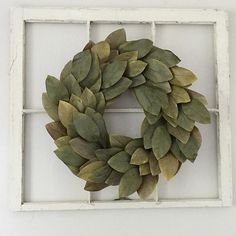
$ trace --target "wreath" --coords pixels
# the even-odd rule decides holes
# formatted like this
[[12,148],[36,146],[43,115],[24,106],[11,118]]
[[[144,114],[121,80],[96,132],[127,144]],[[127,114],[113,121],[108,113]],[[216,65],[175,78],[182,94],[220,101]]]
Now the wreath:
[[[77,176],[86,181],[84,189],[88,191],[99,191],[110,185],[119,185],[119,199],[125,198],[137,191],[140,199],[147,199],[156,187],[160,173],[168,180],[177,174],[183,162],[187,160],[194,162],[202,141],[199,129],[195,126],[195,122],[206,124],[210,122],[210,115],[206,107],[207,102],[204,96],[189,89],[192,84],[197,78],[190,70],[177,66],[180,60],[173,52],[156,47],[150,39],[141,39],[130,41],[126,41],[126,34],[124,29],[118,29],[110,34],[105,40],[97,43],[90,41],[81,52],[77,54],[64,67],[60,75],[60,81],[51,75],[46,77],[46,92],[42,96],[42,102],[45,110],[54,121],[46,125],[47,130],[57,146],[55,153],[60,160]],[[103,115],[106,108],[128,89],[134,93],[145,114],[141,127],[141,137],[133,138],[121,135],[110,135],[107,131]]]

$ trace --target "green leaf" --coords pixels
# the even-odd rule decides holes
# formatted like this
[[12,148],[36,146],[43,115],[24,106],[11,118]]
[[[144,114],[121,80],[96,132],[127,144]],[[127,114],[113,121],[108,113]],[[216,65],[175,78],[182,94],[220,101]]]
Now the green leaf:
[[173,176],[175,176],[179,169],[179,165],[180,165],[179,161],[170,153],[169,153],[166,155],[158,161],[161,170],[161,174],[164,176],[166,180],[170,180]]
[[131,157],[130,164],[139,165],[147,163],[149,159],[148,154],[149,153],[142,148],[137,148],[134,153],[133,153]]
[[68,145],[69,145],[69,140],[70,142],[71,138],[70,136],[63,136],[59,138],[54,141],[54,142],[58,148]]
[[151,173],[150,170],[150,168],[149,163],[144,163],[146,164],[139,165],[139,170],[140,176],[142,176],[147,175]]
[[122,77],[116,84],[109,88],[103,90],[103,93],[106,100],[110,100],[124,93],[129,87],[132,83],[132,81],[125,77]]
[[92,57],[89,49],[84,51],[80,52],[74,56],[72,64],[72,67],[71,72],[77,81],[79,82],[85,79],[88,74],[90,70],[92,61]]
[[191,99],[195,99],[197,100],[206,106],[208,105],[207,98],[206,100],[205,96],[199,93],[189,89],[187,89],[188,94],[190,95]]
[[125,147],[125,151],[130,155],[132,155],[135,151],[137,148],[142,147],[143,147],[143,139],[141,138],[134,138],[136,139],[132,139]]
[[119,172],[124,173],[131,168],[132,168],[133,165],[130,164],[130,158],[131,158],[129,154],[124,151],[120,151],[122,152],[119,152],[110,158],[108,162],[109,166]]
[[140,132],[142,137],[143,137],[146,131],[150,124],[149,123],[146,117],[145,117],[141,125],[141,132]]
[[202,140],[201,135],[197,127],[194,127],[194,128],[191,133],[191,135],[187,143],[186,144],[180,143],[182,142],[177,141],[177,143],[181,151],[186,157],[189,160],[193,162],[194,162],[195,158],[196,159],[198,151],[201,145]]
[[126,33],[124,29],[123,28],[116,30],[109,34],[105,40],[107,42],[110,44],[110,48],[113,49],[117,49],[120,45],[126,41]]
[[70,144],[73,150],[81,156],[86,159],[90,159],[89,160],[96,158],[95,153],[96,150],[101,148],[100,145],[99,145],[95,143],[89,143],[82,139],[83,138],[78,137],[71,140],[70,139]]
[[155,59],[148,59],[144,61],[148,63],[148,64],[147,68],[144,73],[144,76],[149,80],[155,83],[165,82],[170,80],[174,77],[173,76],[171,72],[167,66],[160,61],[159,61]]
[[155,130],[152,137],[152,146],[153,152],[156,157],[158,160],[164,156],[169,150],[171,146],[171,138],[165,126],[163,124],[162,126],[158,126]]
[[140,198],[144,200],[148,198],[153,192],[155,189],[158,182],[159,176],[158,176],[147,175],[143,177],[141,186],[140,187],[137,191],[138,194]]
[[187,117],[182,110],[183,109],[179,110],[179,113],[177,121],[177,125],[184,129],[188,131],[192,131],[192,130],[194,126],[195,122]]
[[179,103],[186,103],[190,102],[191,99],[190,99],[189,95],[185,89],[177,86],[172,86],[172,90],[171,95],[176,103],[178,104]]
[[73,115],[77,113],[78,113],[77,109],[69,103],[62,101],[60,101],[59,104],[58,109],[58,113],[60,120],[64,127],[68,128],[69,126],[69,125],[73,124]]
[[138,51],[128,51],[130,52],[125,52],[120,54],[114,58],[114,60],[127,61],[134,61],[138,59]]
[[81,169],[78,175],[81,178],[87,181],[97,183],[104,183],[110,174],[112,170],[111,169],[104,161],[97,160],[97,161],[92,162]]
[[51,101],[47,94],[48,93],[43,93],[42,96],[42,103],[45,110],[49,116],[51,118],[55,121],[58,121],[59,120],[58,113],[58,108],[56,104]]
[[117,135],[112,134],[114,135],[110,135],[110,143],[112,147],[116,147],[123,148],[133,139],[127,136]]
[[83,103],[81,98],[80,97],[73,94],[72,94],[70,98],[70,101],[69,101],[71,105],[75,107],[79,112],[84,112],[85,108],[85,107]]
[[108,88],[114,85],[115,84],[121,79],[123,74],[124,74],[127,64],[127,62],[125,61],[115,61],[110,64],[107,65],[103,72],[102,79],[102,88]]
[[67,135],[66,129],[64,127],[61,123],[60,121],[55,121],[57,122],[53,122],[46,124],[46,127],[47,131],[54,140],[56,140],[61,137]]
[[98,160],[102,160],[107,161],[113,156],[119,152],[123,150],[121,148],[113,147],[111,148],[101,149],[97,149],[95,152],[95,154]]
[[83,158],[72,150],[72,148],[68,145],[64,146],[63,146],[54,151],[54,152],[60,160],[64,162],[67,165],[79,167],[83,165],[86,161],[87,160]]
[[186,144],[189,139],[190,135],[190,132],[189,132],[178,126],[176,128],[168,124],[167,127],[169,133],[183,143]]
[[139,172],[137,168],[132,168],[126,172],[122,177],[120,181],[119,190],[119,196],[120,198],[129,196],[130,195],[136,191],[140,188],[142,182],[142,178],[139,174]]
[[96,44],[91,48],[91,52],[95,52],[98,56],[100,63],[107,61],[109,57],[110,53],[110,46],[108,42],[102,41]]
[[186,157],[185,156],[181,151],[178,145],[176,139],[173,143],[172,141],[171,152],[179,161],[180,162],[182,163],[186,161]]
[[136,60],[134,61],[128,61],[127,68],[126,67],[126,72],[125,72],[128,77],[135,77],[141,74],[144,70],[147,65],[148,64],[140,60]]
[[161,83],[157,82],[157,83],[150,80],[148,80],[147,83],[147,85],[151,87],[155,87],[159,88],[165,92],[166,93],[170,93],[172,90],[169,82],[159,82]]
[[50,76],[48,75],[46,79],[46,90],[49,98],[53,103],[58,104],[59,100],[63,100],[67,101],[69,100],[69,96],[68,92],[66,88],[62,83],[61,81],[52,76]]
[[154,152],[150,152],[149,157],[149,163],[150,171],[152,176],[156,176],[160,174],[161,173],[158,161],[153,153]]
[[64,79],[71,74],[72,65],[72,61],[70,59],[70,61],[66,63],[66,64],[61,72],[60,76],[60,80],[63,82]]
[[83,49],[83,51],[85,51],[92,48],[93,45],[94,47],[95,43],[91,40],[90,39],[88,43],[87,43]]
[[96,93],[95,95],[97,103],[96,107],[96,111],[97,111],[101,114],[103,114],[105,109],[106,104],[105,99],[105,98],[102,92],[98,92],[100,93]]
[[147,39],[142,39],[138,40],[128,41],[120,45],[119,48],[120,53],[122,53],[132,51],[138,51],[138,59],[142,58],[143,57],[149,53],[152,48],[153,44],[153,42],[151,40]]
[[119,185],[121,177],[122,177],[122,173],[119,172],[115,170],[113,170],[105,182],[107,184],[113,186]]
[[102,82],[102,78],[101,75],[100,75],[97,80],[90,88],[90,90],[94,93],[98,93],[100,91]]
[[114,59],[118,56],[119,52],[118,50],[111,50],[110,53],[108,60],[109,62],[114,61]]
[[81,95],[81,89],[79,84],[76,80],[72,74],[68,75],[63,81],[62,79],[62,82],[67,89],[70,95],[73,94],[79,96]]
[[100,133],[99,129],[97,125],[93,120],[92,118],[87,115],[83,113],[79,113],[79,112],[73,115],[73,123],[76,131],[81,137],[90,142],[98,142],[100,139]]
[[154,125],[150,125],[146,130],[144,133],[143,138],[143,144],[145,149],[149,149],[152,148],[152,137],[154,132],[156,128],[156,127],[155,123]]
[[81,96],[82,101],[85,107],[90,107],[94,109],[96,108],[96,98],[92,91],[90,90],[91,89],[85,88]]
[[174,127],[175,127],[179,126],[177,124],[177,119],[174,119],[170,117],[164,113],[162,113],[163,118],[171,125]]
[[145,77],[141,74],[132,78],[132,83],[130,87],[131,88],[132,88],[136,87],[145,83],[146,81]]
[[167,107],[162,109],[165,114],[170,117],[174,119],[177,119],[178,115],[178,107],[176,103],[172,97],[169,97],[169,102]]
[[156,123],[160,118],[161,117],[161,113],[158,114],[160,115],[154,115],[145,111],[144,112],[149,124],[151,125]]
[[86,184],[84,188],[84,190],[92,192],[99,191],[107,187],[108,185],[105,183],[98,183],[90,182],[86,182]]
[[192,99],[192,101],[186,104],[183,104],[182,107],[183,111],[187,117],[191,119],[192,120],[196,121],[203,124],[209,124],[211,121],[210,114],[206,107],[200,102],[198,100],[194,99]]
[[171,84],[184,87],[187,86],[191,85],[197,78],[193,73],[193,72],[187,69],[180,67],[176,66],[171,68],[174,77],[170,82]]

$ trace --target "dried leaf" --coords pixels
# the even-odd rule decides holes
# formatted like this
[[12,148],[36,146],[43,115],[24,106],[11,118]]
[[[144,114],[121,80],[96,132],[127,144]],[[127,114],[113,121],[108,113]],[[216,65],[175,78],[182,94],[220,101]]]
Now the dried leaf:
[[114,60],[127,61],[133,61],[138,59],[138,51],[128,51],[130,52],[126,52],[119,54],[116,58],[115,56]]
[[81,89],[79,84],[72,74],[68,75],[64,80],[63,78],[62,82],[67,89],[70,95],[73,94],[79,96],[81,95]]
[[162,82],[154,83],[153,81],[149,80],[147,81],[147,85],[151,87],[155,87],[159,88],[165,92],[166,93],[170,93],[172,90],[169,82]]
[[99,60],[101,63],[107,61],[109,57],[110,53],[110,47],[109,43],[105,42],[106,41],[102,41],[96,44],[91,48],[91,52],[95,52],[98,56]]
[[143,138],[143,144],[145,149],[149,149],[152,148],[152,137],[154,132],[156,128],[156,127],[155,123],[154,125],[149,125],[149,126],[144,133]]
[[133,153],[131,157],[130,164],[139,165],[147,163],[149,159],[148,154],[149,153],[142,148],[137,148],[135,152]]
[[73,94],[72,94],[70,98],[70,101],[69,101],[71,105],[72,105],[80,112],[84,112],[85,108],[84,104],[83,103],[81,98],[80,97]]
[[59,138],[54,141],[54,142],[58,148],[68,145],[69,145],[69,140],[70,142],[71,138],[70,136],[63,136]]
[[189,95],[185,89],[177,86],[172,86],[172,90],[171,95],[176,103],[178,104],[179,103],[186,103],[190,102],[191,99],[190,99]]
[[83,49],[83,51],[85,51],[92,48],[93,45],[94,47],[95,43],[91,40],[90,39],[88,43],[87,43]]
[[42,96],[42,103],[45,110],[49,116],[50,117],[55,121],[58,121],[59,120],[58,113],[58,108],[56,104],[51,101],[47,94],[48,93],[43,93]]
[[95,152],[95,154],[98,160],[108,161],[110,158],[119,152],[123,150],[120,148],[114,147],[110,147],[112,148],[101,149],[97,149]]
[[67,135],[66,129],[64,127],[61,123],[60,121],[55,121],[57,122],[53,122],[46,124],[46,128],[51,137],[55,140],[56,140],[61,137]]
[[190,136],[190,132],[189,132],[178,126],[176,128],[168,124],[167,123],[167,128],[169,133],[180,141],[185,144],[188,142]]
[[110,143],[112,147],[116,147],[123,148],[132,140],[132,138],[125,136],[120,135],[116,135],[112,134],[114,135],[110,135]]
[[170,117],[164,113],[162,113],[163,118],[171,125],[174,127],[175,127],[179,126],[177,124],[177,119],[174,119]]
[[141,136],[143,137],[146,131],[150,124],[149,123],[146,117],[145,117],[141,125]]
[[160,118],[161,117],[161,113],[158,114],[160,115],[154,115],[145,111],[144,112],[149,124],[152,125],[156,123]]
[[110,44],[110,48],[113,49],[117,49],[120,45],[126,41],[126,33],[124,29],[123,28],[116,30],[109,34],[105,40],[107,42]]
[[152,176],[156,176],[160,174],[161,173],[158,161],[153,153],[154,152],[150,152],[149,157],[149,163],[150,171]]
[[145,77],[141,74],[137,76],[132,78],[132,83],[130,87],[131,88],[132,88],[136,87],[145,83],[146,81]]
[[134,61],[128,61],[127,68],[126,67],[126,72],[125,72],[128,77],[135,77],[141,74],[144,70],[147,65],[148,64],[140,60],[136,60]]
[[146,164],[139,165],[139,170],[140,176],[142,176],[147,175],[151,173],[150,170],[150,168],[149,163],[144,163]]
[[111,62],[112,61],[118,56],[119,52],[118,50],[111,50],[110,53],[108,60],[109,61]]
[[84,190],[92,192],[97,191],[99,191],[107,187],[108,185],[105,183],[100,183],[86,182],[86,184],[84,188]]
[[172,142],[171,151],[171,152],[179,161],[180,162],[182,163],[186,161],[186,158],[179,148],[179,147],[176,140]]
[[101,114],[103,114],[103,113],[105,109],[106,104],[105,102],[105,98],[102,92],[98,92],[100,93],[95,94],[96,100],[97,101],[96,110],[97,111]]
[[194,126],[195,122],[187,117],[182,110],[183,109],[179,110],[179,113],[177,121],[177,125],[184,129],[188,131],[192,131],[192,130]]
[[82,101],[85,107],[90,107],[94,109],[96,108],[96,98],[92,91],[90,90],[91,89],[85,88],[81,96]]
[[70,61],[66,63],[66,64],[61,72],[60,76],[60,80],[63,81],[67,76],[71,74],[72,65],[72,61],[70,59]]
[[115,170],[114,169],[106,180],[105,183],[109,185],[114,186],[119,185],[121,177],[122,177],[122,173],[119,172]]
[[135,151],[137,148],[142,147],[143,147],[143,139],[141,138],[136,138],[132,140],[125,146],[125,151],[130,155],[132,155]]
[[206,106],[208,105],[207,98],[206,100],[205,96],[199,93],[189,89],[187,89],[188,94],[190,95],[191,99],[195,99],[197,100]]
[[172,97],[169,97],[169,103],[167,107],[168,108],[164,108],[162,109],[165,114],[170,117],[174,119],[177,119],[178,115],[178,107],[176,103]]

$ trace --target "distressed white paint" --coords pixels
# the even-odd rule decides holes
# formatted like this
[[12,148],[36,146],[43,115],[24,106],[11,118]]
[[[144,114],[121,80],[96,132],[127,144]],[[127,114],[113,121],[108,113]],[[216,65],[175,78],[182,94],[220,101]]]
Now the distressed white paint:
[[[232,199],[231,158],[231,141],[230,128],[229,105],[229,90],[228,43],[227,16],[224,12],[215,10],[164,9],[93,9],[39,8],[17,8],[12,10],[11,41],[11,66],[10,70],[11,82],[11,156],[12,159],[11,164],[12,209],[17,210],[67,210],[90,209],[138,208],[193,207],[212,207],[227,206],[231,205]],[[218,155],[219,164],[218,171],[219,193],[219,199],[190,199],[184,200],[180,199],[172,200],[158,199],[158,194],[156,193],[155,201],[96,201],[91,201],[89,193],[87,202],[31,202],[33,203],[23,202],[23,171],[22,167],[23,159],[23,115],[27,113],[42,112],[42,109],[24,109],[23,103],[24,61],[24,40],[25,22],[48,22],[69,23],[84,22],[87,26],[87,38],[90,39],[90,21],[98,21],[106,23],[115,22],[129,22],[134,23],[143,22],[147,22],[151,24],[152,38],[155,39],[155,23],[168,24],[210,24],[214,25],[215,33],[215,43],[217,80],[218,84],[217,89],[217,108],[210,108],[209,111],[217,113],[219,118],[218,127],[219,132],[218,143],[219,150]],[[106,112],[141,112],[141,109],[110,109]]]

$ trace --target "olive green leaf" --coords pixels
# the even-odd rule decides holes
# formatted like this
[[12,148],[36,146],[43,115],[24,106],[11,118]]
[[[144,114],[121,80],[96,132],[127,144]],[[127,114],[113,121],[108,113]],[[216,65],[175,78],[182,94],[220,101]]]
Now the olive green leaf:
[[179,169],[179,165],[180,165],[179,161],[170,153],[169,153],[162,158],[158,160],[160,169],[161,170],[161,174],[165,177],[166,180],[170,180],[173,176],[175,176]]
[[147,69],[143,73],[146,78],[151,81],[155,83],[165,82],[170,80],[174,77],[173,76],[171,72],[167,66],[160,61],[159,61],[155,59],[148,59],[144,61],[148,63]]
[[86,182],[86,184],[84,188],[84,190],[92,192],[97,191],[99,191],[107,187],[108,185],[105,183],[98,183],[90,182]]
[[140,132],[142,137],[143,137],[150,124],[149,123],[146,117],[145,117],[141,125],[141,131]]
[[110,46],[108,42],[102,41],[96,44],[91,48],[91,52],[95,52],[98,56],[99,59],[101,63],[107,61],[109,57],[110,53]]
[[123,74],[124,74],[127,64],[127,62],[125,61],[115,61],[107,65],[103,72],[102,77],[102,88],[108,88],[115,84],[121,79]]
[[150,168],[149,163],[147,163],[139,165],[139,170],[140,176],[142,176],[147,175],[151,173],[150,170]]
[[72,74],[68,75],[64,80],[63,78],[62,82],[67,89],[69,93],[69,94],[73,94],[79,96],[81,95],[81,89],[79,84]]
[[118,135],[112,134],[114,135],[110,135],[110,143],[112,147],[116,147],[123,148],[133,139],[127,136]]
[[187,103],[191,101],[191,100],[187,91],[183,88],[176,86],[172,86],[172,90],[171,95],[176,103],[178,104],[179,103]]
[[82,101],[85,107],[90,107],[94,109],[96,108],[96,98],[92,91],[90,90],[91,89],[85,88],[81,96]]
[[136,87],[145,83],[146,81],[145,77],[141,74],[132,78],[132,83],[130,87],[131,88],[132,88]]
[[125,147],[125,151],[130,155],[132,155],[135,151],[136,149],[143,146],[143,139],[141,138],[136,138],[134,139],[129,142],[128,143]]
[[98,92],[100,93],[96,93],[95,95],[97,103],[96,108],[96,112],[97,110],[100,114],[104,114],[103,113],[105,109],[106,104],[105,99],[105,98],[102,92]]
[[126,172],[121,178],[119,188],[119,196],[120,198],[129,196],[130,195],[136,191],[138,190],[141,185],[142,181],[142,177],[139,174],[139,172],[137,168],[132,168]]
[[156,123],[160,118],[161,117],[161,113],[158,114],[160,115],[154,115],[145,111],[144,112],[149,124],[151,124],[151,125]]
[[111,169],[104,161],[97,160],[92,162],[81,169],[78,175],[81,178],[87,181],[97,183],[104,183],[110,174],[112,170]]
[[114,60],[127,61],[133,61],[138,59],[138,51],[128,51],[130,52],[126,52],[119,54],[116,58],[115,56]]
[[95,43],[91,40],[90,39],[88,43],[87,43],[83,49],[83,51],[85,51],[92,48],[93,45],[94,47]]
[[179,113],[177,121],[177,125],[184,129],[188,131],[192,131],[193,128],[195,123],[194,121],[188,118],[182,110],[183,109],[179,110]]
[[86,161],[87,160],[83,158],[75,152],[74,153],[73,149],[68,145],[60,147],[58,149],[54,151],[54,152],[60,160],[64,162],[67,165],[79,167],[85,163]]
[[128,61],[127,68],[126,67],[126,72],[125,72],[128,77],[135,77],[141,74],[144,70],[147,65],[148,64],[140,60],[136,60],[134,61]]
[[109,166],[119,172],[124,173],[131,168],[132,168],[133,165],[130,164],[130,158],[131,158],[129,154],[124,151],[120,151],[122,152],[119,152],[110,158],[108,162]]
[[67,165],[68,169],[75,175],[76,175],[76,177],[79,172],[79,167],[75,166],[73,166]]
[[161,109],[161,107],[167,107],[168,105],[168,96],[161,90],[157,88],[151,87],[144,85],[142,85],[135,88],[134,89],[135,96],[137,97],[138,101],[145,111],[146,111],[154,115],[158,115]]
[[138,194],[140,198],[144,200],[148,198],[153,192],[155,189],[158,182],[159,176],[145,175],[147,176],[143,176],[142,183],[140,187],[137,191]]
[[109,61],[111,62],[118,56],[119,52],[118,50],[111,50],[110,53],[108,60]]
[[188,94],[190,95],[191,99],[195,99],[197,100],[206,106],[208,105],[208,103],[204,95],[201,94],[192,90],[188,89],[187,90]]
[[101,88],[102,80],[101,73],[97,80],[90,88],[90,90],[94,93],[98,93],[99,92]]
[[86,140],[90,142],[98,142],[100,139],[100,133],[99,129],[97,125],[91,117],[86,114],[77,112],[73,117],[73,122],[75,129],[80,136]]
[[185,144],[188,142],[190,136],[190,132],[189,132],[178,126],[176,127],[170,126],[172,125],[167,124],[167,128],[169,133],[170,134],[176,138],[180,141]]
[[119,152],[123,150],[122,149],[117,147],[110,147],[112,148],[101,149],[97,149],[95,152],[95,154],[98,160],[102,160],[107,161],[113,156]]
[[106,179],[105,183],[109,185],[114,186],[119,185],[120,181],[121,178],[123,174],[115,170],[112,170],[112,171],[108,178]]
[[162,90],[166,93],[170,93],[172,90],[169,82],[157,82],[157,83],[150,80],[148,80],[147,83],[148,86],[160,88]]
[[196,121],[203,124],[209,124],[211,120],[210,118],[210,114],[206,107],[200,102],[198,100],[194,99],[192,99],[191,102],[182,105],[183,112],[184,112],[186,116],[192,120]]
[[77,109],[69,103],[62,101],[60,101],[59,104],[58,109],[58,113],[60,120],[64,127],[68,128],[69,125],[73,124],[73,114],[74,114],[78,113]]
[[69,140],[70,142],[71,138],[70,136],[63,136],[59,138],[54,141],[54,142],[58,148],[62,147],[63,146],[69,145]]
[[67,101],[69,100],[69,96],[68,92],[66,88],[61,81],[52,76],[50,76],[48,75],[46,79],[46,89],[48,96],[53,103],[58,104],[59,100],[63,100]]
[[60,80],[62,81],[68,76],[71,74],[72,65],[72,61],[70,59],[70,61],[66,63],[66,64],[61,72],[60,76]]
[[117,49],[120,45],[126,41],[126,33],[124,29],[123,28],[116,30],[109,34],[105,40],[107,42],[110,44],[110,48],[113,49]]
[[58,121],[59,120],[58,113],[58,109],[56,104],[51,101],[47,94],[48,93],[43,93],[42,96],[42,103],[45,110],[49,116],[50,117],[55,121]]
[[177,119],[174,119],[170,117],[164,113],[162,113],[163,118],[171,125],[174,127],[175,127],[179,126],[177,124]]
[[169,97],[169,103],[167,108],[163,108],[162,111],[168,116],[174,119],[177,119],[178,115],[178,107],[176,103],[172,97]]
[[89,160],[96,158],[95,153],[96,150],[101,148],[100,145],[99,145],[95,143],[89,143],[82,139],[83,138],[78,137],[71,140],[70,139],[70,144],[73,150],[81,156],[86,159],[90,159]]
[[180,60],[174,53],[169,50],[165,50],[157,47],[155,46],[154,45],[152,49],[145,58],[146,59],[156,59],[160,61],[170,68],[174,66],[180,62]]
[[84,104],[83,103],[81,98],[80,97],[73,94],[72,94],[70,98],[70,101],[69,101],[71,105],[72,105],[80,112],[84,112],[85,108]]
[[152,137],[152,146],[153,152],[156,157],[158,160],[164,156],[169,150],[171,146],[171,138],[168,132],[166,127],[163,125],[159,126],[155,129],[155,130]]
[[153,42],[151,40],[147,39],[142,39],[138,40],[128,41],[120,45],[119,48],[120,53],[122,53],[130,51],[138,51],[138,59],[142,58],[143,57],[149,53],[152,48],[153,44]]
[[152,148],[152,137],[154,132],[156,128],[156,127],[155,123],[154,125],[150,125],[146,130],[144,133],[143,138],[143,144],[145,149],[149,149]]
[[91,53],[92,57],[92,60],[90,69],[88,73],[88,74],[84,80],[80,82],[80,84],[83,88],[84,87],[90,88],[98,79],[100,75],[99,59],[98,58],[97,54],[94,52]]
[[148,152],[146,151],[142,148],[137,148],[135,152],[132,154],[131,158],[130,163],[135,165],[139,165],[147,163],[149,159]]
[[201,145],[202,140],[201,135],[197,127],[194,127],[191,133],[191,135],[187,143],[186,144],[180,143],[182,142],[177,141],[177,143],[181,151],[186,157],[186,158],[192,162],[195,160],[199,149]]
[[181,151],[178,145],[176,140],[172,142],[171,151],[171,152],[179,161],[180,162],[182,163],[186,161],[187,158],[185,156]]
[[158,161],[152,151],[151,153],[150,151],[149,156],[149,163],[150,171],[152,176],[156,176],[160,174],[161,173]]
[[110,100],[124,93],[129,87],[132,83],[132,81],[125,77],[122,77],[116,84],[109,88],[103,90],[103,93],[106,100]]
[[57,122],[53,122],[46,124],[46,127],[47,131],[54,140],[56,140],[61,137],[67,135],[66,129],[65,128],[61,123],[60,121],[55,121]]
[[80,52],[74,56],[72,64],[72,67],[71,72],[77,81],[79,82],[85,79],[88,74],[90,70],[92,61],[92,57],[89,49],[84,51]]
[[176,67],[172,67],[171,70],[173,74],[174,78],[170,81],[171,84],[184,87],[184,86],[188,86],[192,84],[197,78],[193,73],[193,72],[187,69],[181,67],[175,66]]

